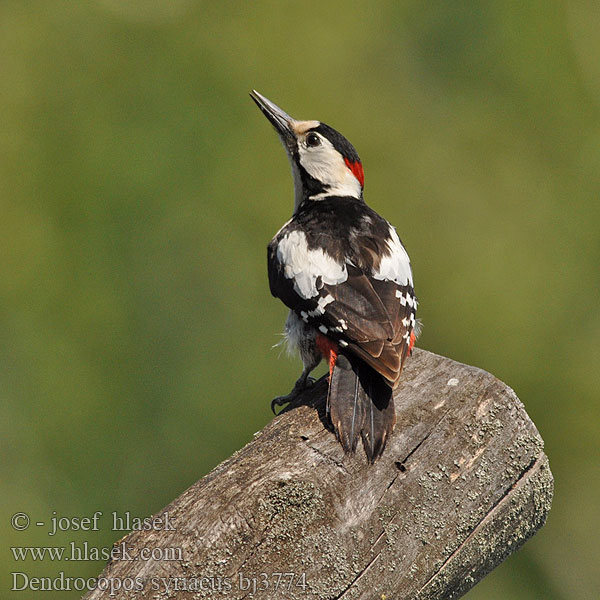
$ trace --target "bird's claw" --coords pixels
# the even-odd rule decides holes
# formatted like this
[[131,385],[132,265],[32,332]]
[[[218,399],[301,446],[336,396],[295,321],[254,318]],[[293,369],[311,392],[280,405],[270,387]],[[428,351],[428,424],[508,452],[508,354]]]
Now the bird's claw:
[[311,376],[307,376],[305,380],[298,380],[289,394],[282,396],[278,396],[271,401],[271,409],[274,414],[277,415],[276,408],[292,402],[303,392],[313,386],[317,380]]
[[289,394],[288,396],[281,396],[274,398],[271,402],[271,410],[275,415],[279,414],[276,411],[276,407],[280,407],[289,402],[290,402],[289,398]]

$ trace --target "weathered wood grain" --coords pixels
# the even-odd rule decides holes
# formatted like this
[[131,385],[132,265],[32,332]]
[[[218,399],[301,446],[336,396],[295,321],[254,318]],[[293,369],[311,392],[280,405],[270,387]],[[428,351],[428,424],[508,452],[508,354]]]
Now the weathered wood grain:
[[[160,513],[175,527],[174,531],[157,530],[133,532],[123,542],[136,554],[142,548],[180,548],[182,560],[115,560],[107,566],[101,577],[112,578],[113,587],[145,586],[143,591],[117,592],[115,598],[274,598],[436,600],[460,597],[544,524],[552,500],[553,480],[539,434],[513,391],[487,372],[417,349],[406,367],[396,397],[397,427],[382,458],[373,466],[368,465],[361,448],[355,457],[346,457],[331,432],[325,429],[324,402],[326,383],[322,381],[304,395],[305,404],[276,417],[255,439],[187,490]],[[85,599],[108,598],[108,591],[92,590]],[[277,573],[293,574],[278,579]]]

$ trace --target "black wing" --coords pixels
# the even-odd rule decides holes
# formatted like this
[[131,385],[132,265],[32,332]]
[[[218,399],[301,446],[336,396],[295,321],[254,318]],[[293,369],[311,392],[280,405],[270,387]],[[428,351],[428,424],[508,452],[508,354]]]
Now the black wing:
[[392,387],[398,381],[404,360],[408,354],[411,346],[411,336],[415,323],[416,301],[411,285],[400,285],[390,280],[379,279],[350,263],[342,265],[347,274],[346,280],[335,283],[324,283],[322,278],[314,272],[314,283],[308,294],[306,289],[299,289],[293,274],[299,268],[286,263],[286,259],[278,250],[279,241],[286,235],[285,228],[270,244],[268,250],[268,268],[271,293],[279,298],[305,322],[312,325],[323,334],[336,340],[342,349],[346,348],[383,375]]

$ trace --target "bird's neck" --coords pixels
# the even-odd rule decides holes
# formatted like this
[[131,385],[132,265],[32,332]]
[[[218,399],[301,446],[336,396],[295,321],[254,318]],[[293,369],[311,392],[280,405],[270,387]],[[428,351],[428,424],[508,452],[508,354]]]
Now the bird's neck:
[[350,197],[359,200],[363,200],[362,188],[352,176],[350,179],[330,184],[326,184],[316,179],[309,174],[301,167],[296,164],[292,164],[292,171],[294,182],[294,213],[304,202],[311,201],[318,201],[333,197]]

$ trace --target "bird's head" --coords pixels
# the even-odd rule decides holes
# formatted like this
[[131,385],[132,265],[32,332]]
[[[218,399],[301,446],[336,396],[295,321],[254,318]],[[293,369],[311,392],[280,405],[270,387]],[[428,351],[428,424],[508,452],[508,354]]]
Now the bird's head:
[[295,189],[295,208],[306,200],[318,200],[333,196],[361,198],[364,184],[364,175],[362,165],[358,155],[351,143],[337,131],[322,122],[314,120],[303,121],[294,119],[269,100],[255,90],[249,94],[276,130],[286,150],[292,167]]

